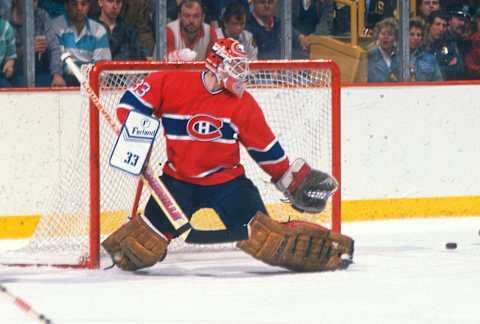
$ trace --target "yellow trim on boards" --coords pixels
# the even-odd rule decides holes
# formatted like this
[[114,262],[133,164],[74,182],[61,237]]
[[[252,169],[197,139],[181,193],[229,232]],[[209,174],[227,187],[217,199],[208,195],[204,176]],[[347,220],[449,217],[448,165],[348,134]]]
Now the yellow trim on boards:
[[33,235],[33,233],[40,219],[41,215],[23,215],[21,216],[0,216],[0,239],[16,239],[27,238]]
[[342,201],[342,222],[355,221],[382,220],[405,218],[432,217],[455,217],[480,215],[480,196],[459,196],[457,197],[440,197],[418,198],[388,199],[358,200],[346,201]]
[[[342,222],[357,221],[383,220],[405,218],[432,217],[456,217],[480,215],[480,196],[460,196],[454,197],[414,198],[358,200],[342,201]],[[27,238],[33,235],[33,233],[40,219],[41,215],[22,215],[20,216],[0,216],[0,239],[16,239]]]

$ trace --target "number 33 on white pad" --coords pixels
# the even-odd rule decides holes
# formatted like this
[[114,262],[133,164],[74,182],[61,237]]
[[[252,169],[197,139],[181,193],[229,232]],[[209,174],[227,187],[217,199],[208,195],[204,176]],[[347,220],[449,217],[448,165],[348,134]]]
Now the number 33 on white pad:
[[133,175],[139,176],[142,172],[153,143],[158,131],[160,123],[158,119],[133,110],[128,113],[128,115],[118,137],[110,158],[110,165],[115,168],[119,169]]

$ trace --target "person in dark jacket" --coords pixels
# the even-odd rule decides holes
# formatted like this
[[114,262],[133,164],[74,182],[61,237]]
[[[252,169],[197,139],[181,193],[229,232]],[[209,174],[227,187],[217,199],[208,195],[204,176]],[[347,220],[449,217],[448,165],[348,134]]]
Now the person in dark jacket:
[[[155,38],[152,26],[152,21],[151,8],[148,7],[147,0],[122,0],[122,8],[120,12],[120,17],[126,22],[135,28],[137,31],[143,47],[148,50],[149,56],[152,52],[155,44]],[[89,0],[90,4],[89,17],[94,19],[100,16],[100,0]]]
[[106,27],[111,52],[113,60],[145,60],[147,56],[147,51],[143,47],[136,29],[124,21],[120,16],[123,4],[123,0],[99,0],[100,14],[97,20]]
[[[277,0],[253,0],[253,11],[248,17],[245,29],[252,33],[256,44],[258,48],[258,59],[284,59],[281,56],[281,20],[274,15],[277,2]],[[305,58],[309,55],[307,54],[309,42],[306,36],[293,29],[292,32],[292,58]]]
[[425,50],[436,57],[443,75],[444,80],[461,80],[464,76],[464,71],[463,60],[459,53],[456,43],[444,38],[446,33],[449,19],[448,13],[441,11],[434,11],[429,15],[428,20],[427,34],[425,41]]

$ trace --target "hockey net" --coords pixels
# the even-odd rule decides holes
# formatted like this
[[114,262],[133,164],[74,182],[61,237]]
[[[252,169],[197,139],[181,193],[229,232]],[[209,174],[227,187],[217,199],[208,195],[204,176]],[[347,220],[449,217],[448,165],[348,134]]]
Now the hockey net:
[[[15,253],[15,264],[41,264],[74,266],[95,268],[99,266],[101,256],[99,242],[126,222],[132,214],[142,212],[149,195],[148,189],[141,187],[137,178],[110,167],[108,161],[117,136],[89,99],[85,91],[81,89],[83,103],[77,131],[78,141],[65,158],[63,170],[69,170],[61,175],[57,188],[28,245]],[[291,159],[302,157],[313,167],[330,173],[340,182],[340,73],[335,63],[328,60],[309,60],[305,61],[275,61],[251,62],[250,67],[252,72],[248,81],[248,90],[262,107],[268,123]],[[161,70],[182,69],[198,71],[203,69],[203,63],[127,62],[100,62],[94,66],[83,67],[82,71],[99,97],[102,104],[114,119],[116,106],[125,90],[152,72]],[[272,184],[268,175],[242,150],[242,162],[248,176],[259,189],[270,215],[278,221],[300,219],[320,224],[340,232],[340,189],[330,200],[325,210],[318,214],[300,213],[292,208]],[[203,209],[196,212],[191,219],[192,226],[201,230],[223,229],[223,225],[213,209]],[[165,145],[163,136],[159,135],[155,142],[149,164],[157,174],[161,174],[161,167],[165,161]],[[176,239],[169,248],[169,253],[202,248],[192,246]],[[207,245],[207,249],[222,249],[222,245]]]

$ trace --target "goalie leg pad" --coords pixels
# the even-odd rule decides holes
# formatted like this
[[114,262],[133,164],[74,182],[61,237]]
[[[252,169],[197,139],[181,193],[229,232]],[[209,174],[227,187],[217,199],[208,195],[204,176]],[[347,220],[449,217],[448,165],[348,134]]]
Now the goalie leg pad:
[[127,223],[107,238],[102,245],[112,258],[113,262],[120,268],[124,270],[133,271],[151,266],[165,258],[169,241],[164,238],[159,232],[150,227],[142,217],[138,216]]
[[318,225],[306,222],[298,221],[287,223],[278,223],[265,214],[258,212],[249,225],[249,239],[237,243],[237,247],[253,257],[271,265],[283,267],[295,271],[318,271],[342,269],[346,268],[352,262],[353,252],[353,240],[347,236],[333,232]]

